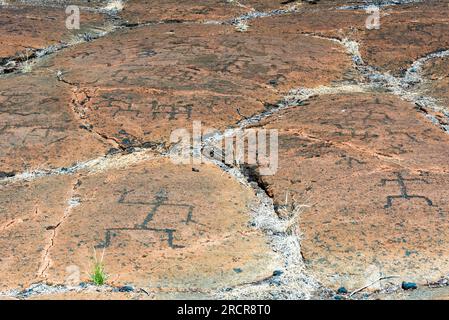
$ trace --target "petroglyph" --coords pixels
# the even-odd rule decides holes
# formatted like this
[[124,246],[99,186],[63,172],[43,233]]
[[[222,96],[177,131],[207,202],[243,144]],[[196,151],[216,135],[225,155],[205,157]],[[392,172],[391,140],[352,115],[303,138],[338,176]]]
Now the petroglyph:
[[431,200],[425,196],[408,194],[407,189],[406,183],[411,182],[415,182],[430,183],[424,179],[420,178],[407,178],[409,179],[404,178],[400,172],[396,172],[395,174],[397,178],[395,179],[381,179],[381,185],[384,186],[388,183],[395,183],[399,185],[400,191],[400,195],[387,195],[387,201],[384,207],[386,209],[392,207],[394,199],[402,199],[409,200],[415,198],[424,200],[429,206],[434,206]]
[[[154,220],[155,214],[164,214],[164,208],[169,207],[175,207],[180,217],[179,225],[180,224],[198,223],[193,218],[193,214],[194,206],[186,204],[172,203],[168,202],[168,196],[163,188],[156,194],[154,202],[132,201],[127,201],[127,196],[134,191],[126,189],[122,191],[117,203],[128,205],[135,205],[152,207],[151,208],[141,224],[137,224],[133,227],[118,227],[105,229],[105,237],[103,241],[95,246],[97,248],[108,248],[111,244],[112,238],[117,237],[121,230],[122,231],[130,232],[139,231],[145,231],[150,232],[163,233],[166,238],[165,240],[170,248],[176,249],[185,247],[182,245],[174,244],[174,241],[176,230],[168,228],[159,228],[151,227],[151,224]],[[181,219],[182,215],[186,216],[182,219]]]
[[[403,279],[427,285],[449,274],[447,253],[449,200],[449,128],[447,67],[449,54],[447,2],[443,1],[379,1],[375,26],[367,27],[367,3],[348,1],[294,1],[248,0],[164,1],[48,0],[0,1],[0,28],[3,32],[0,53],[0,236],[0,294],[19,298],[88,296],[96,298],[121,297],[116,290],[125,284],[144,290],[147,298],[168,298],[182,293],[182,298],[331,298],[331,288],[364,289],[356,298],[372,289],[393,290]],[[200,143],[202,151],[246,129],[276,130],[279,134],[279,170],[270,176],[261,175],[261,167],[226,161],[216,155],[197,165],[174,165],[168,155],[180,145],[168,140],[172,130],[192,127],[193,120],[220,130]],[[100,289],[87,284],[93,247],[104,252],[108,284]],[[80,7],[80,29],[66,29],[66,8],[68,4]],[[78,270],[71,289],[65,285],[68,270]],[[368,285],[382,274],[400,276]],[[133,291],[126,298],[143,298]]]

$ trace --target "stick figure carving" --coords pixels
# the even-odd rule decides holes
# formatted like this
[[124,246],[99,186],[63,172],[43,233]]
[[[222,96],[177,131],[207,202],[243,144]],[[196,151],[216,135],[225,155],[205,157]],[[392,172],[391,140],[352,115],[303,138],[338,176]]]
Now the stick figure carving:
[[386,209],[392,207],[394,199],[404,199],[408,200],[414,198],[422,199],[426,202],[428,206],[434,206],[431,200],[425,196],[408,194],[406,182],[423,182],[429,185],[429,182],[424,179],[417,178],[407,179],[403,178],[402,174],[398,172],[395,173],[396,179],[381,179],[381,185],[384,186],[389,182],[394,182],[398,184],[400,188],[400,195],[387,195],[387,201],[384,207]]
[[166,191],[162,188],[156,195],[155,200],[151,202],[137,201],[126,201],[127,196],[135,190],[127,190],[126,188],[121,192],[118,203],[129,205],[147,205],[152,206],[152,208],[141,223],[137,224],[133,227],[119,227],[106,229],[105,233],[104,240],[95,246],[95,248],[106,248],[110,246],[113,238],[121,231],[126,231],[130,232],[137,231],[144,231],[161,233],[165,233],[167,238],[167,243],[170,248],[175,249],[183,248],[185,246],[174,244],[174,235],[177,230],[170,228],[155,228],[150,226],[151,221],[152,222],[155,215],[161,207],[168,206],[176,207],[178,208],[187,210],[186,218],[180,221],[187,226],[190,223],[197,223],[193,218],[193,212],[194,206],[188,204],[176,203],[169,203]]

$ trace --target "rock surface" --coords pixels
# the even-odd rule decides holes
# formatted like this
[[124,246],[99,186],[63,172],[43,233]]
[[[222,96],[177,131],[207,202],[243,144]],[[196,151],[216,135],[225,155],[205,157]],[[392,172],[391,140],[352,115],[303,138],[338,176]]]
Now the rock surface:
[[431,60],[424,65],[422,72],[423,73],[424,83],[421,84],[421,89],[428,95],[436,98],[440,101],[441,105],[446,107],[446,111],[449,112],[449,57],[447,56]]
[[0,134],[1,138],[0,147],[0,169],[2,177],[31,170],[65,167],[106,154],[111,147],[107,142],[81,128],[79,121],[74,113],[70,104],[70,90],[62,83],[58,82],[55,75],[41,75],[37,73],[27,74],[9,75],[0,79]]
[[[2,186],[2,207],[9,207],[2,215],[2,271],[2,289],[25,288],[41,279],[49,283],[65,284],[74,271],[79,278],[76,283],[88,281],[97,251],[97,259],[103,256],[109,284],[118,287],[130,283],[137,287],[179,290],[206,290],[256,281],[269,277],[279,265],[260,231],[248,227],[250,206],[257,201],[251,189],[245,188],[213,166],[205,165],[199,167],[199,172],[192,171],[191,166],[174,165],[168,160],[153,160],[126,166],[99,168],[94,174],[81,171],[77,175],[43,178],[24,183],[16,183]],[[12,198],[20,200],[20,204],[12,205]]]
[[[263,111],[275,103],[292,87],[326,85],[342,79],[342,73],[351,68],[350,59],[341,47],[326,40],[312,38],[292,33],[284,33],[281,37],[273,38],[268,31],[239,33],[229,26],[192,24],[188,25],[162,25],[122,31],[94,42],[69,49],[47,61],[41,67],[62,70],[64,81],[75,85],[74,103],[77,111],[85,122],[85,126],[93,126],[98,132],[115,140],[123,146],[140,145],[151,142],[167,143],[171,132],[178,128],[190,128],[193,120],[200,120],[206,126],[221,130],[249,116]],[[112,53],[104,56],[104,49],[112,44],[114,48],[106,49]]]
[[78,42],[83,34],[99,32],[106,23],[106,16],[92,12],[81,11],[80,16],[80,29],[76,29],[70,30],[66,28],[66,20],[69,15],[65,13],[65,7],[54,8],[35,6],[28,6],[20,3],[0,7],[0,32],[3,36],[0,40],[0,60],[13,57],[22,61],[31,60],[36,50],[59,45],[63,42],[68,44]]
[[324,37],[354,40],[358,42],[361,55],[364,62],[385,72],[389,71],[393,74],[400,75],[416,60],[430,53],[449,47],[449,40],[447,36],[449,29],[449,18],[447,14],[449,10],[449,5],[448,1],[431,0],[397,6],[380,7],[378,28],[373,24],[372,30],[365,27],[373,20],[369,17],[373,13],[356,6],[352,9],[345,9],[344,2],[321,2],[314,6],[301,6],[298,12],[285,16],[274,16],[251,22],[255,29],[266,27],[278,34],[288,30],[287,32],[306,33]]
[[[262,299],[333,298],[337,288],[346,288],[338,294],[346,299],[353,290],[368,286],[351,298],[421,298],[447,297],[446,289],[427,289],[422,285],[443,286],[448,284],[449,142],[448,50],[449,10],[448,1],[378,1],[380,28],[366,28],[373,11],[366,11],[369,1],[321,1],[215,0],[199,1],[0,0],[0,187],[0,297],[16,299],[172,299],[233,298]],[[200,164],[173,164],[167,154],[178,146],[170,137],[173,130],[183,128],[191,132],[194,120],[201,121],[203,128],[230,129],[236,134],[245,128],[279,130],[279,169],[272,175],[260,176],[260,168],[234,163],[224,165],[219,156]],[[81,29],[67,30],[65,7],[70,4],[81,6]],[[89,278],[96,258],[102,260],[108,277],[104,286],[95,286]],[[398,292],[402,280],[419,284],[414,292]],[[219,135],[205,142],[203,151],[222,142]]]
[[246,12],[245,8],[227,1],[215,0],[209,0],[200,2],[189,0],[168,0],[162,0],[154,1],[146,0],[142,1],[136,0],[131,0],[126,2],[122,16],[128,23],[148,23],[162,21],[172,21],[176,22],[197,21],[225,20],[237,16]]
[[1,210],[1,233],[0,250],[1,254],[0,267],[2,271],[1,276],[1,291],[7,291],[13,289],[25,289],[33,283],[38,281],[38,274],[42,265],[41,261],[46,254],[48,243],[66,206],[65,200],[70,190],[72,177],[52,177],[44,178],[37,183],[25,182],[19,182],[7,184],[2,183],[0,196]]
[[[257,12],[267,12],[280,9],[287,9],[293,5],[287,5],[286,1],[276,0],[212,0],[202,1],[186,0],[178,1],[172,0],[151,0],[130,0],[125,3],[122,16],[129,24],[139,24],[157,22],[163,21],[176,23],[193,21],[198,22],[219,22],[231,20],[240,16]],[[297,5],[299,1],[292,1]]]
[[291,201],[311,206],[301,213],[299,229],[302,233],[302,254],[312,273],[326,285],[336,288],[343,286],[354,290],[382,276],[398,275],[394,282],[409,278],[424,284],[428,281],[435,281],[448,272],[448,256],[445,244],[449,236],[447,229],[449,174],[448,150],[449,136],[440,129],[428,122],[423,115],[416,112],[411,104],[405,103],[393,96],[381,94],[353,94],[349,95],[331,95],[312,98],[307,106],[300,106],[280,113],[266,120],[265,129],[278,129],[280,133],[280,168],[274,176],[261,177],[262,181],[280,208],[285,205],[286,193]]

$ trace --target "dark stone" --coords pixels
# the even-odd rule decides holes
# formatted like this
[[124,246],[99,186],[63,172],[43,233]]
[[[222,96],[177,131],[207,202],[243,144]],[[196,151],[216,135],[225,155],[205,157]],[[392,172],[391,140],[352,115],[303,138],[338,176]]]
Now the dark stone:
[[233,272],[240,273],[244,271],[240,268],[234,268],[233,270],[235,271]]
[[346,288],[344,287],[340,287],[337,291],[338,294],[347,294],[348,292]]
[[88,131],[92,131],[93,127],[93,125],[89,124],[83,124],[78,127],[80,128]]
[[134,291],[134,287],[129,285],[126,285],[121,287],[117,290],[120,292],[132,292]]
[[15,176],[16,174],[13,172],[6,172],[0,171],[0,179],[6,178],[10,178]]
[[279,270],[275,270],[273,273],[273,276],[279,276],[283,274],[283,271]]
[[417,289],[417,284],[412,282],[402,282],[402,285],[401,286],[403,290],[413,290]]
[[125,138],[123,139],[122,140],[122,144],[124,144],[126,146],[132,145],[133,144],[131,140],[129,138]]
[[4,172],[0,171],[0,178],[14,177],[15,175],[15,173],[13,172]]

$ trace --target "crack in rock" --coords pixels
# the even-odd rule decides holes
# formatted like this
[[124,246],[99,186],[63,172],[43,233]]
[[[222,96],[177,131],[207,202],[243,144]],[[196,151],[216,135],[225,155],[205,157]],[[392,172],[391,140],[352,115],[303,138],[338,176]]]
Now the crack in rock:
[[305,267],[301,252],[300,241],[300,235],[298,225],[301,208],[299,208],[286,218],[282,218],[276,213],[272,199],[268,195],[257,183],[251,182],[249,177],[245,175],[244,170],[230,167],[220,161],[212,159],[205,160],[215,165],[245,186],[252,188],[255,192],[258,200],[251,209],[251,220],[250,225],[254,228],[262,231],[266,236],[272,249],[280,258],[282,265],[282,270],[276,270],[271,277],[251,283],[243,284],[230,288],[220,289],[214,296],[219,299],[310,299],[313,294],[323,288],[314,279],[305,272]]
[[63,214],[56,225],[47,227],[46,229],[51,231],[51,234],[49,242],[44,251],[41,264],[38,271],[38,276],[41,277],[47,278],[47,273],[48,269],[51,265],[52,261],[50,256],[50,252],[54,245],[57,234],[58,229],[64,222],[69,216],[73,208],[79,205],[81,201],[79,197],[76,196],[76,191],[78,187],[81,183],[79,179],[76,179],[76,181],[73,185],[70,191],[68,196],[67,205],[63,212]]
[[258,11],[253,9],[249,12],[232,19],[224,21],[223,24],[227,24],[234,25],[238,30],[242,31],[246,31],[248,27],[248,21],[256,19],[269,17],[274,16],[284,15],[296,12],[298,11],[298,5],[292,5],[284,9],[276,9],[268,11]]
[[[379,89],[397,96],[403,100],[415,104],[421,109],[430,109],[436,112],[443,112],[449,121],[449,114],[447,110],[447,106],[443,106],[439,104],[438,100],[432,97],[424,95],[414,88],[417,84],[430,81],[422,78],[421,69],[424,64],[430,60],[449,56],[449,50],[443,49],[429,53],[413,62],[411,66],[407,69],[402,77],[396,77],[388,73],[379,72],[375,67],[368,65],[364,62],[359,49],[359,45],[356,41],[346,38],[340,39],[336,37],[327,37],[310,33],[302,33],[312,37],[329,40],[338,43],[345,48],[347,52],[351,57],[355,68],[364,79],[362,82],[357,81],[359,86],[369,87],[374,91]],[[426,118],[447,133],[449,133],[449,127],[432,115],[427,114]]]
[[112,31],[100,31],[98,32],[90,32],[76,35],[70,42],[63,42],[39,49],[32,49],[28,50],[26,54],[21,54],[14,56],[0,59],[0,75],[18,72],[28,72],[32,64],[35,64],[38,60],[42,58],[53,54],[62,50],[82,43],[89,42],[102,37],[103,37]]
[[366,4],[357,5],[343,6],[337,8],[337,9],[342,10],[365,10],[373,6],[375,6],[381,8],[385,7],[402,5],[414,3],[419,3],[423,1],[421,0],[364,0],[362,1]]
[[42,170],[27,171],[20,173],[18,173],[13,176],[0,179],[0,183],[13,183],[19,181],[30,181],[47,176],[72,175],[82,171],[90,173],[102,172],[107,170],[128,167],[128,166],[153,159],[167,157],[167,153],[158,153],[150,149],[140,148],[142,149],[136,148],[133,152],[124,154],[120,153],[110,154],[74,164],[73,166]]

